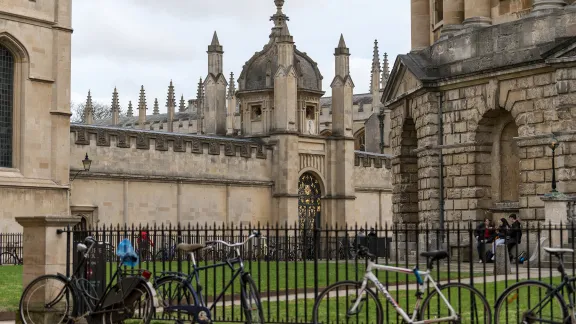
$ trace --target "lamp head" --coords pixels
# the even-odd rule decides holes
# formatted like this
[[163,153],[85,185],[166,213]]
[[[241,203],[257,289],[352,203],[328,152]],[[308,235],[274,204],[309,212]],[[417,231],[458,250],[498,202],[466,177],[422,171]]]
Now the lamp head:
[[82,159],[82,162],[84,167],[84,171],[90,171],[91,163],[92,162],[89,158],[87,152],[83,161]]

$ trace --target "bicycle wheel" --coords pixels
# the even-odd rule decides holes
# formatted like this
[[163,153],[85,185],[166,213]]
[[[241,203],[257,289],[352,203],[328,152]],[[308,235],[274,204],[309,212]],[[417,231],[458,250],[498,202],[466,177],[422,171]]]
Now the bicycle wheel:
[[0,254],[0,265],[14,265],[19,264],[19,260],[10,252],[4,252]]
[[194,293],[191,288],[186,279],[174,276],[168,276],[159,279],[155,284],[155,287],[159,303],[159,307],[156,313],[156,319],[175,321],[177,320],[194,323],[194,317],[182,311],[174,311],[167,309],[167,307],[174,306],[196,305],[196,302],[194,298]]
[[554,291],[553,287],[544,283],[530,280],[517,283],[506,289],[500,296],[495,306],[495,324],[504,323],[566,323],[565,320],[568,316],[568,311],[565,301],[559,293]]
[[[476,289],[469,285],[461,283],[450,283],[448,284],[439,286],[440,291],[452,307],[458,316],[458,319],[447,323],[459,323],[463,322],[477,324],[490,324],[492,320],[490,305],[482,294]],[[433,290],[428,295],[422,304],[418,314],[420,320],[429,320],[449,317],[451,314],[447,306],[442,299],[437,290]]]
[[264,315],[259,292],[256,285],[253,280],[249,274],[245,274],[243,277],[243,285],[242,290],[241,301],[245,316],[247,324],[264,324]]
[[[331,285],[321,292],[314,306],[313,313],[313,324],[319,324],[348,323],[379,324],[383,324],[383,311],[382,306],[376,294],[368,287],[362,292],[359,291],[363,283],[354,281],[342,281]],[[354,312],[350,312],[358,299],[360,299],[358,306]]]
[[154,316],[154,304],[152,292],[147,285],[148,284],[141,283],[131,291],[129,295],[121,302],[110,307],[115,311],[104,313],[102,317],[102,324],[110,324],[123,323],[124,320],[128,320],[132,324],[149,324]]
[[56,275],[46,275],[37,278],[28,285],[22,294],[19,305],[19,310],[22,321],[26,324],[54,323],[54,324],[71,322],[76,313],[76,297],[75,292],[66,280]]

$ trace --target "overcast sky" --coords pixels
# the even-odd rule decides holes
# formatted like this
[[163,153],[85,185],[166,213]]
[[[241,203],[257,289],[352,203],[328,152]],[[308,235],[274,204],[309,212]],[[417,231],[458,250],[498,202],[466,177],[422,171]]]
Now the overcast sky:
[[[244,63],[266,44],[273,24],[269,19],[275,12],[274,0],[74,0],[73,9],[72,68],[72,102],[85,101],[88,90],[92,91],[93,100],[109,104],[114,86],[118,88],[122,110],[126,111],[129,99],[136,105],[140,86],[144,85],[147,94],[148,114],[152,113],[154,98],[158,98],[161,111],[165,111],[167,88],[172,79],[179,98],[182,93],[186,100],[195,98],[199,78],[207,75],[207,49],[215,29],[224,48],[224,71],[228,79],[231,71],[238,77]],[[410,43],[409,0],[285,0],[284,12],[291,19],[288,23],[298,49],[309,54],[318,64],[324,78],[323,89],[329,95],[331,82],[334,76],[334,50],[342,33],[351,52],[351,74],[356,86],[355,93],[367,93],[369,88],[373,43],[378,38],[381,56],[387,51],[392,65],[397,54],[409,52]]]

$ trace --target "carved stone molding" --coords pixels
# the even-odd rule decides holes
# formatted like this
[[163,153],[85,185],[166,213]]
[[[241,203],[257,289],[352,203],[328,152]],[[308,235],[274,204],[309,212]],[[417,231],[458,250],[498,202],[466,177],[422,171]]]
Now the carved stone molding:
[[[149,150],[152,138],[155,143],[155,150],[160,151],[187,152],[188,143],[190,143],[192,153],[200,154],[204,153],[204,145],[208,146],[208,154],[216,155],[220,155],[222,150],[220,146],[224,145],[224,154],[227,156],[237,156],[238,150],[240,157],[251,158],[266,159],[269,146],[262,144],[258,139],[244,139],[206,136],[189,134],[169,134],[152,131],[97,126],[72,124],[71,127],[71,132],[75,134],[75,139],[74,144],[79,145],[90,145],[90,137],[93,133],[96,138],[96,146],[106,146],[110,147],[112,137],[116,137],[116,147],[121,148],[130,148],[131,139],[136,138],[136,149]],[[169,142],[173,142],[171,150]],[[255,154],[251,155],[254,147]]]

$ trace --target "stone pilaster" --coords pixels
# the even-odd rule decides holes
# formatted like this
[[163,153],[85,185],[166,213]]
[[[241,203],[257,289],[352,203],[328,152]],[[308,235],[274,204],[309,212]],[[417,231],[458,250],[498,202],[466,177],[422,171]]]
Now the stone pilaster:
[[16,220],[23,228],[23,254],[24,264],[22,282],[25,288],[34,278],[47,274],[66,273],[66,263],[67,243],[66,234],[57,234],[57,231],[62,229],[69,225],[73,226],[81,220],[76,217],[54,216],[39,216],[35,217],[17,217]]
[[492,24],[491,13],[491,0],[465,0],[464,6],[465,12],[465,19],[463,23],[465,27],[484,27],[488,26]]
[[211,45],[208,46],[208,74],[204,82],[205,99],[204,106],[204,128],[206,134],[221,135],[226,135],[226,92],[227,82],[223,74],[223,48],[220,44],[215,31]]
[[274,79],[274,130],[280,132],[295,132],[298,126],[297,121],[297,77],[294,65],[294,45],[293,38],[290,34],[285,21],[276,38],[276,43],[278,55],[278,69],[275,74]]
[[411,0],[411,50],[415,51],[421,50],[431,45],[430,44],[431,35],[430,26],[430,5],[429,0]]

